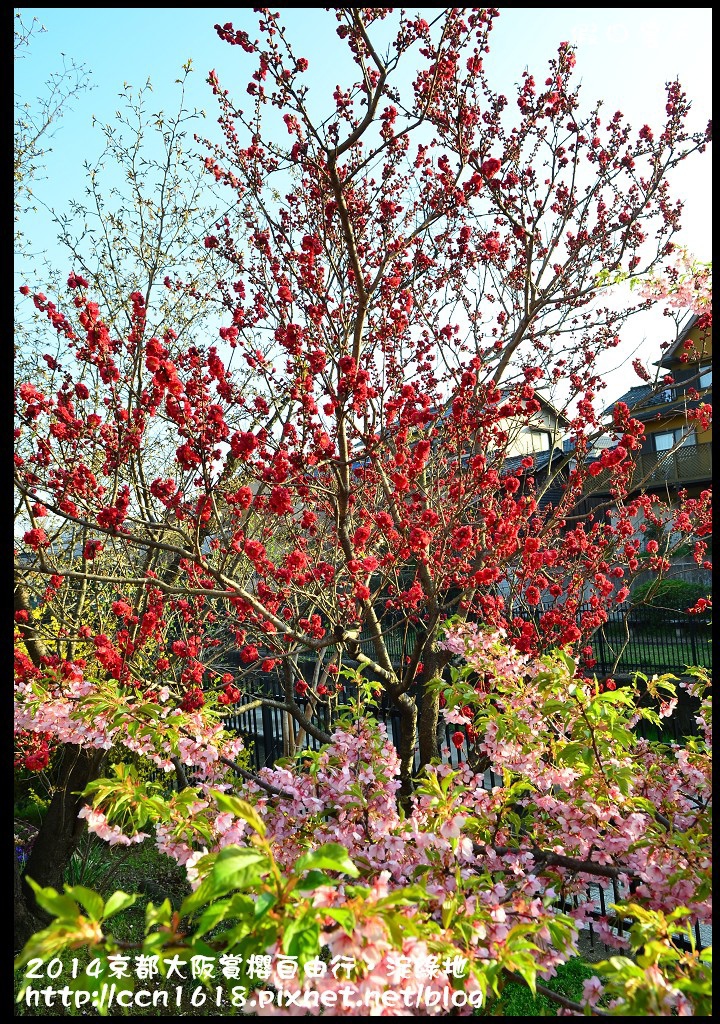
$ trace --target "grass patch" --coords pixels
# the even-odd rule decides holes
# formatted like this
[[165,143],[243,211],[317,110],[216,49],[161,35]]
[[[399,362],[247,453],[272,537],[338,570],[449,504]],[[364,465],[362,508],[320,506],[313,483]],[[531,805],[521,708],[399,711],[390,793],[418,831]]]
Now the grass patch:
[[[543,1016],[557,1016],[558,1004],[543,995],[532,996],[529,988],[521,982],[510,981],[505,987],[500,997],[475,1014],[514,1017]],[[581,1002],[583,995],[583,982],[598,973],[578,956],[557,967],[557,975],[544,983],[546,987],[570,1000]]]

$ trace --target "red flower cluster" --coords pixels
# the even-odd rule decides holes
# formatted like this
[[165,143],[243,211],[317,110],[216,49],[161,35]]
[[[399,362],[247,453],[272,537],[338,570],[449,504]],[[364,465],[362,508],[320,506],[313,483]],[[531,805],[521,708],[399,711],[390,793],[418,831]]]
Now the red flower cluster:
[[236,686],[231,683],[227,683],[222,692],[218,696],[218,704],[226,706],[236,703],[241,699],[242,695],[241,691]]
[[50,733],[23,730],[15,732],[15,746],[14,767],[23,768],[33,772],[42,771],[48,766],[52,752],[56,745]]
[[180,706],[181,710],[189,713],[198,710],[204,706],[205,702],[205,698],[202,690],[198,687],[193,687],[185,692],[181,701]]

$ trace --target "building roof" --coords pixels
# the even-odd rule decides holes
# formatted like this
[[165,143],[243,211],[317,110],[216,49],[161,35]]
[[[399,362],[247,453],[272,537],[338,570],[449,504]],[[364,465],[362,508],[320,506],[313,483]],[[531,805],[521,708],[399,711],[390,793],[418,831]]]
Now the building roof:
[[[570,422],[567,416],[556,407],[545,397],[539,391],[535,391],[534,398],[540,403],[541,407],[551,414],[555,419],[558,425],[562,427],[568,427]],[[438,421],[441,421],[449,416],[452,406],[452,397],[447,399],[442,407],[432,407],[430,412],[437,416]],[[511,393],[510,389],[505,386],[500,386],[500,399],[499,404],[507,401]]]
[[[653,418],[662,411],[668,414],[689,407],[687,396],[682,397],[676,390],[673,394],[672,385],[663,388],[662,382],[642,384],[631,388],[607,406],[602,412],[602,416],[609,415],[617,404],[625,403],[633,414],[640,419],[646,419],[651,414]],[[667,370],[678,370],[679,355],[688,337],[699,321],[699,316],[693,313],[688,316],[675,340],[654,365]]]
[[691,314],[686,321],[681,330],[677,338],[664,353],[660,359],[653,364],[661,367],[671,369],[677,357],[677,353],[692,330],[696,325],[699,319],[698,314]]
[[501,468],[503,472],[513,472],[520,467],[524,458],[530,457],[534,460],[532,468],[532,473],[537,472],[546,468],[550,461],[551,455],[556,458],[565,454],[557,448],[552,451],[532,452],[510,457],[503,460]]
[[620,403],[625,403],[631,412],[637,413],[650,407],[669,406],[676,404],[677,399],[668,399],[666,394],[667,389],[658,391],[656,386],[651,384],[644,384],[631,388],[604,409],[602,415],[608,415]]

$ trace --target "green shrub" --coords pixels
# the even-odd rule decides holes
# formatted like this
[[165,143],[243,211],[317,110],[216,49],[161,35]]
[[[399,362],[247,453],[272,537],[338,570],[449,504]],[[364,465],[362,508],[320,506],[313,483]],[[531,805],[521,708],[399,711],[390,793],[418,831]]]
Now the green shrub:
[[73,853],[65,870],[63,881],[69,885],[82,885],[92,888],[96,887],[104,880],[111,870],[109,858],[109,847],[105,843],[86,831],[76,849]]
[[27,793],[19,796],[14,805],[14,819],[39,827],[41,824],[44,816],[49,805],[49,798],[45,798],[33,789],[29,789]]
[[631,597],[632,604],[645,621],[660,624],[667,621],[669,611],[685,612],[701,598],[708,596],[708,586],[677,579],[652,580],[637,587]]

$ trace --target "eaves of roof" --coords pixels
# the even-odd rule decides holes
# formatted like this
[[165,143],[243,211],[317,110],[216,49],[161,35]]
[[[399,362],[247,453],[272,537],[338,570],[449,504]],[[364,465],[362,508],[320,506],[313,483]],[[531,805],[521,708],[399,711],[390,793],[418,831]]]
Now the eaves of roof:
[[686,322],[677,338],[654,365],[661,367],[671,369],[676,360],[678,351],[692,330],[696,325],[699,318],[697,314],[691,314],[689,318]]

